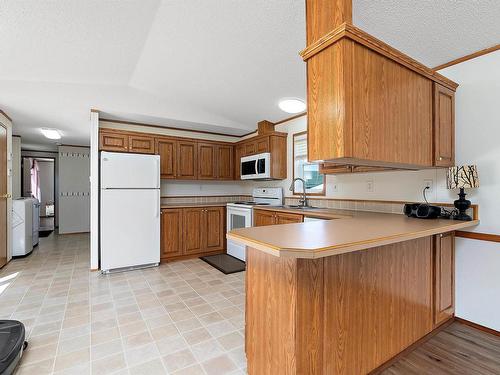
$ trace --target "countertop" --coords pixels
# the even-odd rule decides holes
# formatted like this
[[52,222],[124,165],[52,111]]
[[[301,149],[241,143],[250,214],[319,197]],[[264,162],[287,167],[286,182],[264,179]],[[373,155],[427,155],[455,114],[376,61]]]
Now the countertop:
[[171,208],[188,208],[195,207],[193,208],[200,207],[224,207],[228,204],[227,203],[221,202],[217,203],[178,203],[162,204],[161,203],[160,208],[166,208],[164,209]]
[[479,220],[466,222],[443,219],[433,219],[429,220],[410,218],[400,214],[379,213],[331,209],[314,209],[308,210],[281,208],[277,207],[265,208],[258,209],[287,212],[301,214],[308,216],[331,218],[332,220],[236,229],[227,234],[227,238],[240,243],[276,256],[311,259],[341,254],[438,234],[470,227],[477,225]]

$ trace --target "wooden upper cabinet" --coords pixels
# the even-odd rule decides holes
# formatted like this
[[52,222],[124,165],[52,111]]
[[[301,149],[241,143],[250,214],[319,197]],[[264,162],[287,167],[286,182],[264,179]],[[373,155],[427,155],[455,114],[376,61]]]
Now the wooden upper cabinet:
[[217,163],[217,150],[217,146],[211,143],[198,143],[198,179],[215,179],[217,176],[217,169],[216,171]]
[[438,84],[434,84],[434,160],[435,166],[442,167],[447,167],[454,166],[455,162],[455,114],[454,110],[455,106],[455,92]]
[[275,225],[276,223],[275,212],[273,211],[261,210],[254,210],[253,215],[254,226],[262,226]]
[[454,289],[454,269],[455,265],[454,256],[454,247],[455,239],[454,232],[447,233],[435,236],[434,261],[434,299],[434,323],[437,325],[445,321],[453,316],[455,308]]
[[[308,157],[311,162],[324,161],[341,165],[386,167],[404,169],[421,169],[435,166],[433,152],[435,138],[433,112],[435,105],[434,85],[438,84],[452,93],[456,88],[456,84],[349,23],[343,23],[334,30],[329,29],[322,42],[313,43],[317,38],[317,27],[306,25],[311,34],[311,43],[301,54],[307,65],[307,77]],[[306,1],[308,20],[325,21],[319,13],[314,16],[310,12],[318,12],[321,8],[327,15],[334,2],[323,2],[318,8],[319,1]],[[449,125],[444,125],[443,138],[439,143],[449,144],[442,157],[449,156],[450,145],[454,142]],[[440,97],[440,113],[450,113],[451,100]],[[450,123],[443,114],[439,122]]]
[[204,208],[188,208],[184,210],[183,220],[184,228],[184,254],[194,254],[203,252],[204,246],[204,236],[205,232],[204,225]]
[[205,231],[204,236],[204,251],[210,252],[225,249],[225,211],[223,207],[207,207],[204,211],[204,227]]
[[161,259],[165,259],[172,257],[183,255],[183,209],[161,209]]
[[234,176],[234,163],[233,146],[229,145],[217,145],[217,178],[223,180],[232,180]]
[[192,141],[177,141],[177,172],[176,176],[180,179],[197,179],[198,162],[197,153],[197,146],[196,142]]
[[155,153],[155,144],[154,137],[146,135],[129,135],[129,144],[128,151],[132,153],[136,153],[153,154]]
[[174,140],[165,138],[156,138],[155,150],[156,154],[160,156],[160,174],[162,179],[171,179],[176,178],[177,162],[177,142]]
[[241,159],[244,155],[244,152],[245,146],[241,144],[236,146],[235,145],[235,149],[234,156],[235,154],[234,161],[235,159],[234,166],[234,179],[236,180],[240,180],[241,178]]
[[264,137],[266,138],[258,139],[255,143],[256,153],[260,153],[269,152],[270,147],[269,142],[269,137]]
[[245,142],[244,147],[245,147],[244,156],[247,156],[252,155],[257,153],[256,141],[249,141],[247,142]]
[[99,137],[99,149],[104,151],[108,151],[127,152],[129,145],[129,135],[117,132],[109,132],[101,131]]

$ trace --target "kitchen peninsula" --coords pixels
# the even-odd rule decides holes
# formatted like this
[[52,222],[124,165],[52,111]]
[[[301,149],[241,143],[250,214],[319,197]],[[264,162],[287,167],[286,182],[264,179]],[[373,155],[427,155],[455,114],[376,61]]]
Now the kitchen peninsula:
[[336,210],[284,210],[284,212],[322,217],[332,220],[239,229],[228,233],[227,238],[247,245],[246,306],[246,350],[249,374],[365,374],[374,370],[454,317],[453,277],[454,231],[477,225],[480,221],[421,220],[408,218],[402,215]]

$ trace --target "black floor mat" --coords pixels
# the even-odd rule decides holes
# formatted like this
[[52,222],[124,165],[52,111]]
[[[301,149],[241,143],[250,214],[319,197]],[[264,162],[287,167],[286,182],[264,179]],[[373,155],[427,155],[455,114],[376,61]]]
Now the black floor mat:
[[54,231],[52,230],[47,230],[43,231],[39,231],[39,237],[47,237]]
[[199,258],[204,261],[225,274],[230,274],[245,271],[246,267],[245,262],[242,261],[230,255],[226,254],[216,254],[218,255],[204,256]]

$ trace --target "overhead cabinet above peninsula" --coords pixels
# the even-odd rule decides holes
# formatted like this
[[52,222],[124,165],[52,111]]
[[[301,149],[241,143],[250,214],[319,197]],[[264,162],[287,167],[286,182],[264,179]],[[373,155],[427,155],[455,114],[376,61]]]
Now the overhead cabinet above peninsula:
[[351,6],[347,1],[332,1],[330,6],[321,0],[307,0],[306,4],[307,10],[307,48],[300,53],[307,64],[308,144],[309,160],[344,166],[374,166],[390,168],[417,169],[436,167],[446,167],[454,164],[454,94],[457,84],[352,25]]

